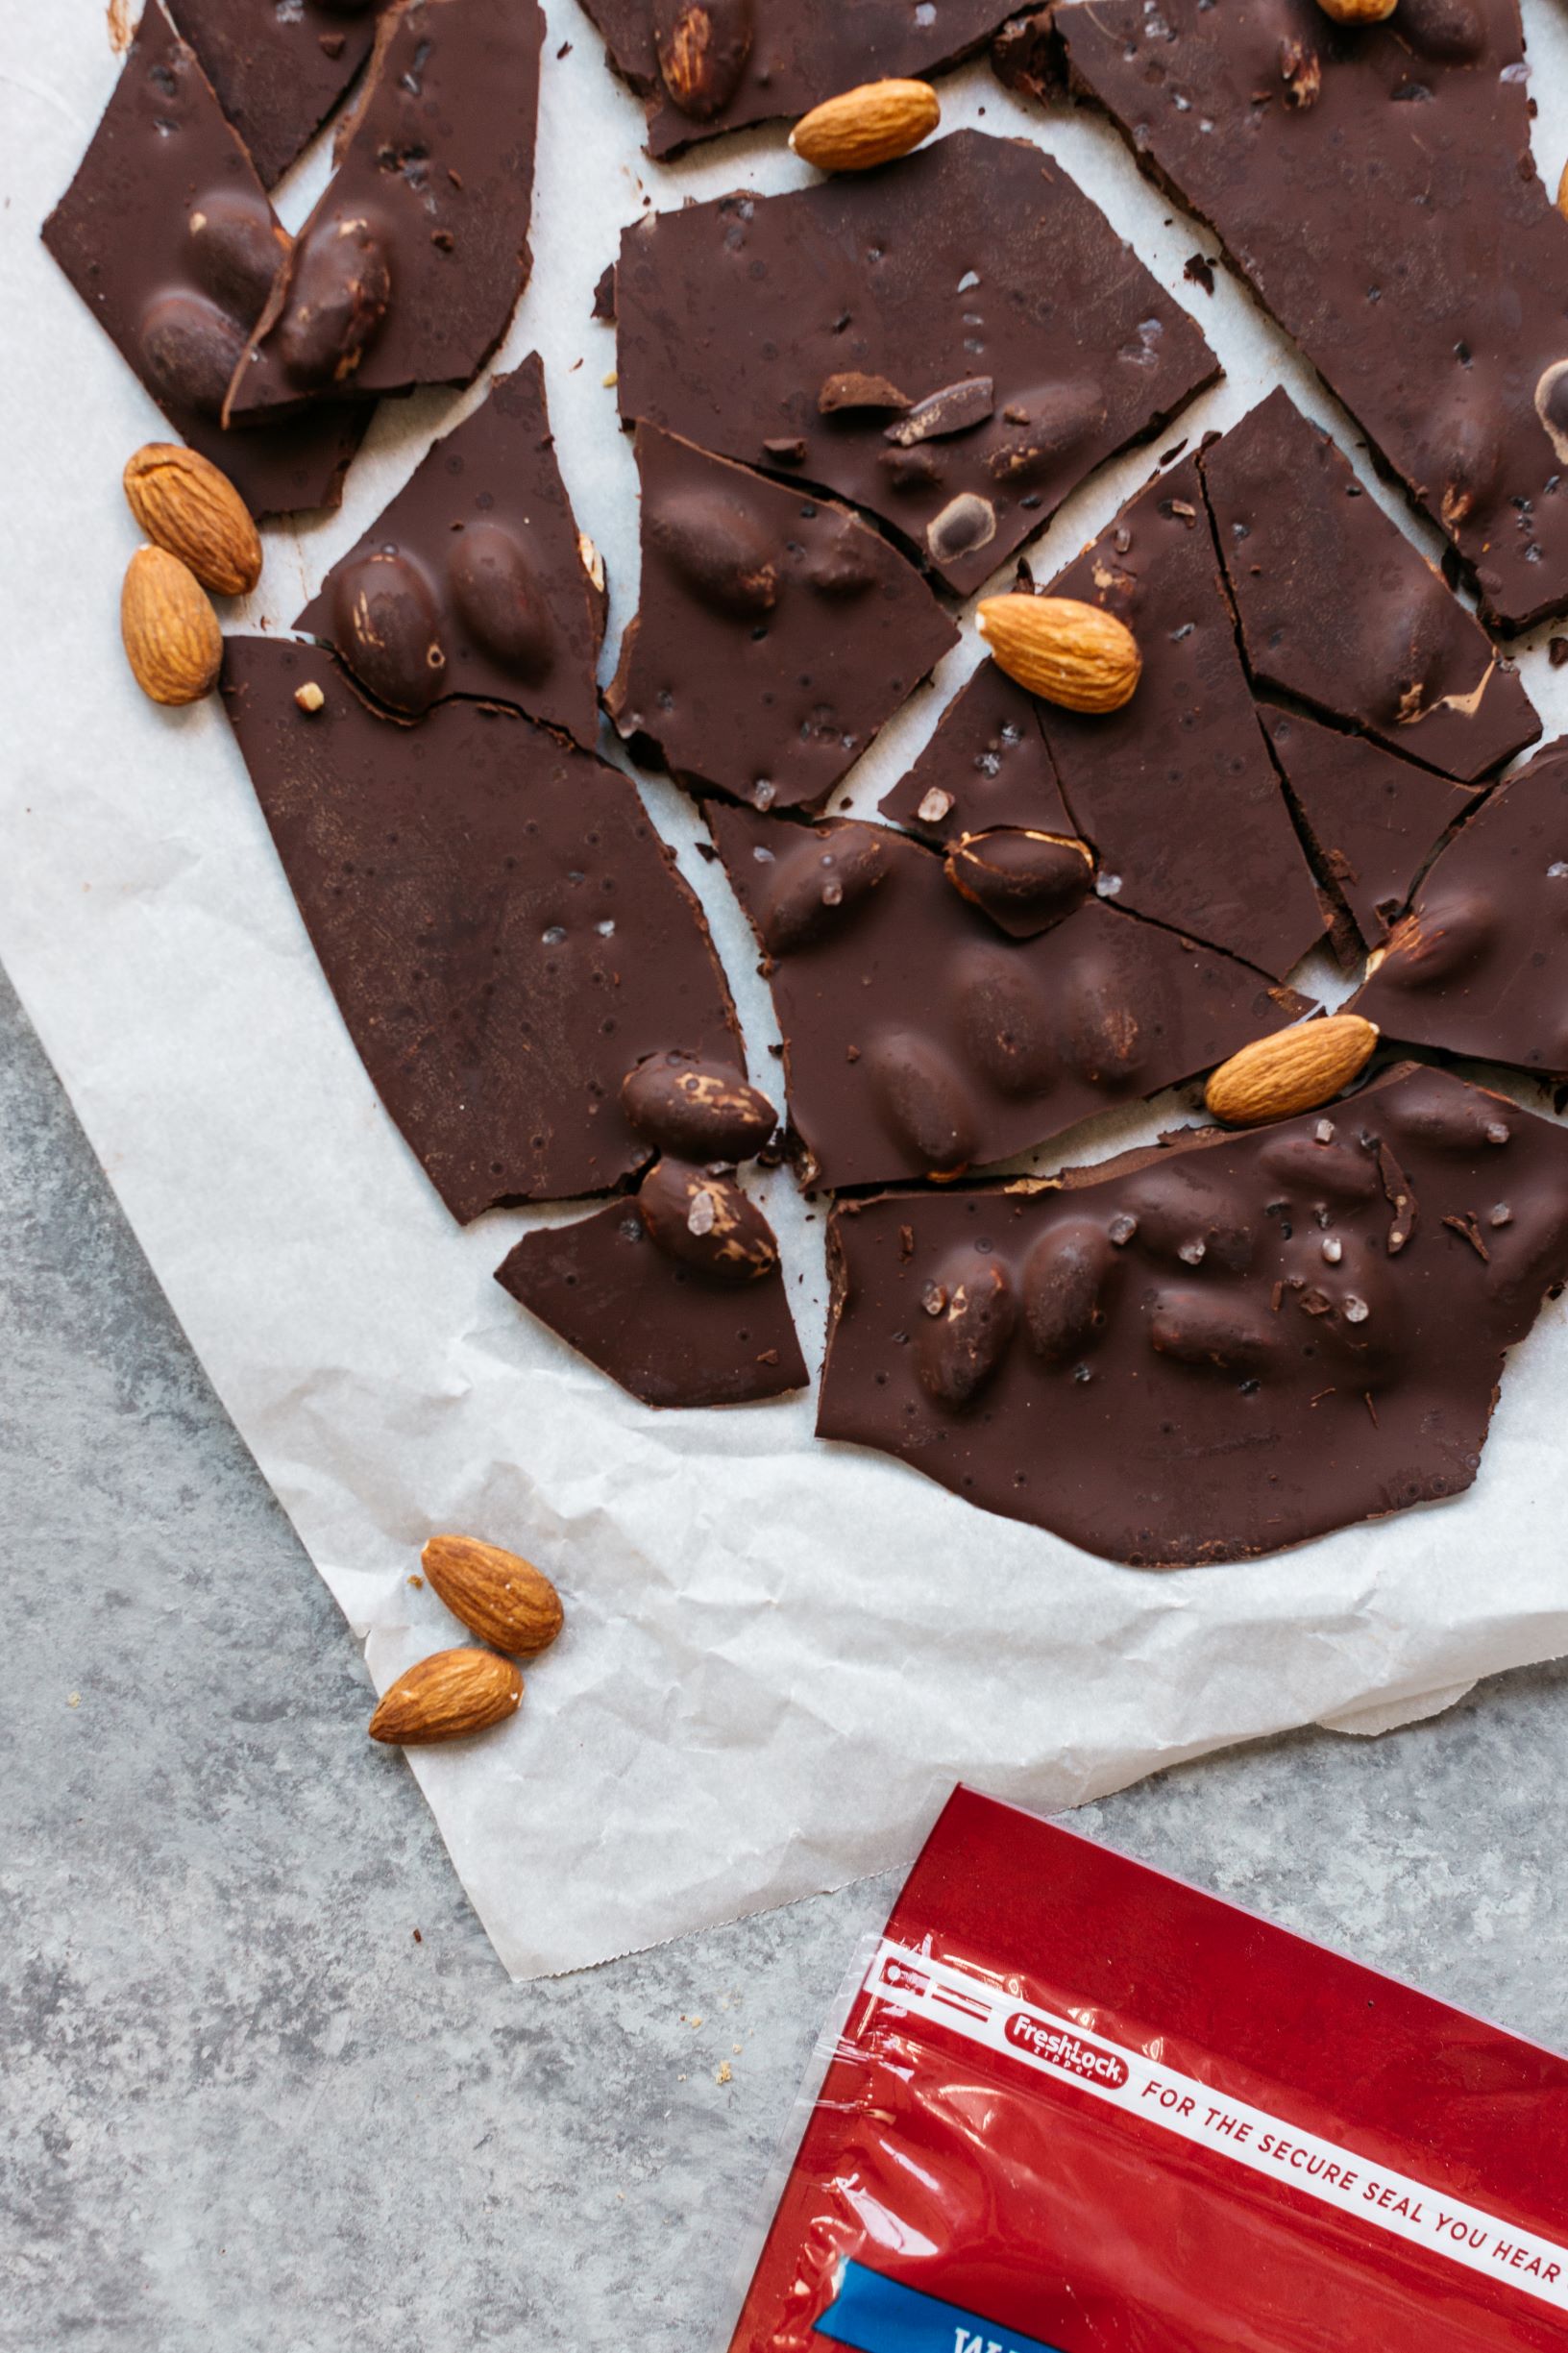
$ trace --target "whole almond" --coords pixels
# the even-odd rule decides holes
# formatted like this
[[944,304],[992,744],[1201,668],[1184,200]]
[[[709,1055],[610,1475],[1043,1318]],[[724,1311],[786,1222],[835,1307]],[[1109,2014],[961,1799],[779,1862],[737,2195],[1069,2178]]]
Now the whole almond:
[[514,1714],[522,1700],[523,1679],[515,1664],[492,1652],[467,1648],[447,1650],[425,1659],[398,1678],[381,1698],[368,1726],[371,1739],[390,1745],[428,1745],[474,1734]]
[[509,1655],[531,1656],[546,1649],[562,1630],[563,1612],[559,1595],[549,1578],[526,1559],[503,1549],[462,1535],[437,1534],[425,1543],[421,1564],[428,1582],[450,1610],[476,1635]]
[[934,89],[918,80],[889,79],[861,86],[825,101],[801,118],[790,135],[789,146],[811,165],[827,172],[861,171],[907,155],[939,126],[941,109]]
[[179,445],[150,444],[137,451],[127,463],[123,478],[126,498],[137,522],[150,540],[184,562],[203,585],[216,595],[238,596],[255,588],[262,568],[262,551],[257,528],[237,491],[216,466],[195,452]]
[[1101,608],[1075,600],[1011,593],[984,601],[977,609],[977,625],[1000,669],[1039,698],[1074,711],[1096,714],[1114,712],[1126,704],[1138,687],[1142,659],[1134,636],[1121,621]]
[[1310,1021],[1247,1045],[1213,1072],[1206,1091],[1206,1105],[1213,1115],[1230,1126],[1249,1126],[1291,1116],[1330,1100],[1361,1071],[1381,1035],[1376,1025],[1358,1016],[1346,1014]]
[[130,666],[140,687],[153,700],[165,705],[181,705],[200,699],[214,687],[222,662],[223,640],[215,613],[194,574],[179,557],[149,544],[138,549],[130,561],[121,593],[121,632]]

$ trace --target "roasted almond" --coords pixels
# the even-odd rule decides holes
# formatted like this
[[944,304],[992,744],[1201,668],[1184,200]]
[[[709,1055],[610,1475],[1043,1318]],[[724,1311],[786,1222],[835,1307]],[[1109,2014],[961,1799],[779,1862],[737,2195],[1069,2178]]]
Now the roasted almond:
[[524,1681],[515,1664],[492,1652],[467,1648],[444,1651],[423,1660],[399,1677],[382,1697],[368,1726],[371,1739],[390,1745],[427,1745],[471,1735],[514,1714],[521,1702]]
[[1247,1045],[1213,1072],[1206,1091],[1206,1105],[1213,1115],[1228,1125],[1250,1126],[1288,1117],[1330,1100],[1358,1075],[1368,1060],[1381,1035],[1376,1025],[1358,1016],[1346,1014],[1310,1021]]
[[1393,13],[1398,0],[1317,0],[1322,12],[1336,23],[1353,25],[1383,21]]
[[262,569],[262,551],[257,528],[237,491],[220,470],[198,453],[179,445],[150,444],[135,453],[122,476],[126,497],[137,523],[153,543],[181,559],[206,588],[217,595],[239,596],[255,588]]
[[1138,686],[1142,662],[1135,637],[1120,620],[1100,608],[1072,599],[1039,597],[1017,591],[984,601],[977,609],[977,625],[1000,669],[1037,697],[1068,709],[1088,713],[1108,713],[1125,706]]
[[421,1564],[428,1582],[450,1610],[474,1633],[499,1651],[517,1656],[532,1656],[551,1643],[562,1630],[563,1610],[559,1596],[551,1581],[527,1559],[503,1549],[462,1535],[437,1534],[425,1543]]
[[941,110],[936,93],[927,84],[915,80],[889,79],[860,86],[825,101],[802,117],[789,137],[792,149],[814,167],[826,172],[860,171],[885,163],[908,154],[938,127]]
[[216,616],[193,572],[176,555],[149,544],[136,550],[126,572],[121,600],[122,638],[133,674],[145,694],[159,704],[180,705],[199,700],[213,689],[222,663],[223,641]]

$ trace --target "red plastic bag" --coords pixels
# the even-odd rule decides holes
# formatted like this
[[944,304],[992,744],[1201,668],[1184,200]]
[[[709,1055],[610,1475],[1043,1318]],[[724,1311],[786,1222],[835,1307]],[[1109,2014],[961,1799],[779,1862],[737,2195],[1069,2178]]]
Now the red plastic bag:
[[951,1799],[901,1894],[839,2037],[731,2342],[738,2353],[1453,2353],[1477,2348],[1568,2348],[1568,2062],[1063,1829],[964,1790]]

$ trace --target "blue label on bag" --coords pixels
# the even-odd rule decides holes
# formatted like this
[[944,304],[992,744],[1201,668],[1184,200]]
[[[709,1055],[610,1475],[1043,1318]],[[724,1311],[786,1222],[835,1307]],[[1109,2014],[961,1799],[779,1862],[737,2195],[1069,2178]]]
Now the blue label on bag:
[[836,2299],[815,2325],[819,2334],[864,2353],[1063,2353],[1061,2348],[1005,2331],[981,2316],[900,2284],[851,2261],[846,2263]]

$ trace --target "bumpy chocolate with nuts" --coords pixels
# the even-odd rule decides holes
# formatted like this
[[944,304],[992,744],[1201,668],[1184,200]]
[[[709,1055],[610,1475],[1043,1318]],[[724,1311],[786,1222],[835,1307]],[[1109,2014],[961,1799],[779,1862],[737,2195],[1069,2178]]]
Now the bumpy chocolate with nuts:
[[884,77],[921,77],[947,67],[981,46],[1011,12],[1007,0],[939,0],[920,8],[902,0],[585,0],[585,10],[604,38],[610,64],[645,102],[649,153],[659,159],[736,129],[801,112],[849,86]]
[[1157,429],[1218,371],[1203,337],[1053,159],[1031,144],[962,130],[889,168],[767,198],[739,195],[649,217],[625,232],[616,281],[620,405],[625,423],[649,420],[721,454],[835,490],[880,518],[954,590],[967,595],[992,575],[1106,457]]
[[1342,451],[1279,389],[1202,452],[1199,462],[1251,672],[1260,684],[1285,692],[1401,754],[1465,783],[1490,774],[1538,737],[1541,723],[1515,671],[1501,662],[1488,637],[1430,564],[1358,482]]
[[268,187],[278,181],[342,98],[370,54],[378,19],[391,0],[279,0],[271,7],[257,7],[253,0],[170,0],[178,29],[195,50],[226,113],[249,150],[260,178]]
[[509,376],[495,378],[481,405],[431,449],[404,488],[329,575],[294,626],[331,645],[367,691],[395,713],[415,718],[446,695],[463,695],[511,702],[593,749],[598,734],[597,667],[606,610],[603,568],[596,549],[579,532],[553,453],[541,359],[534,354]]
[[1221,1061],[1250,1038],[1278,1029],[1309,1010],[1309,1000],[1266,983],[1256,970],[1089,897],[1033,937],[1018,939],[958,886],[935,852],[888,827],[842,819],[808,828],[715,805],[708,819],[727,872],[760,942],[782,1034],[791,1125],[807,1181],[848,1188],[912,1175],[948,1177],[1048,1140],[1095,1112],[1149,1094]]
[[108,107],[68,191],[43,227],[43,242],[181,437],[222,469],[255,516],[336,504],[343,474],[362,436],[364,414],[332,402],[309,416],[241,434],[223,430],[221,417],[230,381],[285,260],[289,246],[254,168],[190,48],[175,35],[158,0],[150,0]]
[[289,263],[231,387],[228,419],[253,422],[349,387],[362,395],[402,392],[420,384],[468,384],[499,345],[528,277],[533,166],[543,19],[538,0],[411,0],[382,19],[362,93],[345,125],[334,176],[299,234]]
[[229,639],[222,685],[226,706],[295,898],[352,1037],[386,1107],[454,1215],[465,1222],[500,1202],[571,1197],[618,1188],[654,1158],[654,1146],[627,1115],[621,1090],[628,1069],[674,1045],[731,1065],[742,1059],[738,1026],[700,911],[625,776],[511,711],[454,699],[410,727],[375,714],[326,650],[257,638]]
[[1478,586],[1484,615],[1512,629],[1568,606],[1568,325],[1559,289],[1568,278],[1568,228],[1540,183],[1531,155],[1528,86],[1517,0],[1404,0],[1388,22],[1338,25],[1311,0],[1080,0],[1054,12],[1075,91],[1103,105],[1147,173],[1213,228],[1232,260],[1366,432],[1374,450],[1446,534]]
[[876,532],[841,504],[789,489],[644,425],[635,438],[642,491],[643,578],[639,612],[627,628],[605,707],[639,759],[667,768],[694,792],[729,794],[761,808],[816,808],[959,635],[921,576]]
[[1394,1039],[1521,1066],[1541,1076],[1568,1076],[1568,742],[1558,740],[1480,804],[1432,865],[1409,909],[1373,958],[1370,977],[1352,1006]]
[[1050,1185],[887,1196],[837,1208],[830,1231],[835,1290],[818,1433],[891,1452],[983,1507],[1048,1529],[1094,1554],[1144,1567],[1243,1559],[1468,1487],[1476,1478],[1506,1350],[1526,1336],[1542,1300],[1568,1273],[1568,1133],[1450,1075],[1405,1065],[1344,1103],[1242,1139],[1195,1130]]

